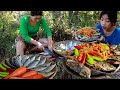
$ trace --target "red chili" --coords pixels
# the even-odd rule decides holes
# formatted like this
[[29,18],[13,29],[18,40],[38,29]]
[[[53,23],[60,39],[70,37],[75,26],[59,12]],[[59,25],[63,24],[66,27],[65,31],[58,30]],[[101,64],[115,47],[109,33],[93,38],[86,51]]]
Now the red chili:
[[84,64],[85,64],[87,55],[86,53],[83,53],[81,63]]
[[86,34],[90,37],[92,37],[92,33],[88,33]]
[[11,68],[7,68],[8,71],[14,71],[16,69]]
[[83,54],[80,54],[77,58],[78,61],[81,62]]
[[95,51],[90,51],[89,54],[95,56],[100,56],[101,58],[101,55]]
[[77,46],[73,46],[79,50],[84,48],[83,47],[79,45]]

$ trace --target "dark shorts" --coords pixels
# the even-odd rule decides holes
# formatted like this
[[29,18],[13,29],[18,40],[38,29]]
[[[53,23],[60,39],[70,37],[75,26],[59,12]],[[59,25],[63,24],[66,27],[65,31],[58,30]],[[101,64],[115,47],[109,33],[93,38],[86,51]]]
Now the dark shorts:
[[[15,39],[15,45],[18,41],[22,41],[25,45],[27,49],[30,49],[36,45],[34,45],[29,43],[25,41],[21,35],[17,35],[19,36]],[[36,40],[37,36],[33,37],[32,38]]]

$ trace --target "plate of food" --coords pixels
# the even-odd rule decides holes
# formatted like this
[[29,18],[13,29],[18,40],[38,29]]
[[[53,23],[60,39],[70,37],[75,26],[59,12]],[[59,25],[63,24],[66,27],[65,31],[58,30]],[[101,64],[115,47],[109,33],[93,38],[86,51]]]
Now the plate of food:
[[82,28],[74,32],[74,36],[75,40],[78,40],[84,42],[90,42],[95,41],[99,38],[101,33],[99,32],[101,31],[94,29],[96,28],[89,27],[86,27]]
[[[51,59],[43,55],[37,54],[32,54],[28,55],[22,55],[22,56],[20,55],[5,59],[5,61],[4,59],[2,63],[1,61],[1,65],[6,66],[8,66],[5,68],[9,68],[14,70],[10,73],[9,74],[9,75],[3,78],[7,79],[50,79],[54,78],[55,74],[56,76],[57,70],[57,66],[56,62],[55,62]],[[22,76],[26,76],[27,77],[22,77]],[[19,73],[20,71],[21,73],[21,74]],[[41,77],[42,75],[42,78]]]
[[119,57],[120,59],[118,52],[116,55],[116,51],[113,51],[113,49],[111,49],[109,45],[102,43],[99,44],[95,43],[90,44],[88,43],[83,43],[80,45],[75,46],[74,53],[74,55],[72,56],[66,56],[66,58],[64,61],[63,59],[64,65],[67,69],[67,71],[71,72],[74,76],[76,74],[78,76],[84,78],[88,78],[88,79],[96,77],[96,78],[99,77],[107,75],[111,77],[108,78],[113,78],[112,75],[118,71],[120,67],[120,62]]
[[82,43],[80,41],[72,40],[64,40],[66,41],[55,42],[53,45],[53,51],[58,54],[62,56],[71,55],[74,53],[73,49],[75,48],[73,47]]

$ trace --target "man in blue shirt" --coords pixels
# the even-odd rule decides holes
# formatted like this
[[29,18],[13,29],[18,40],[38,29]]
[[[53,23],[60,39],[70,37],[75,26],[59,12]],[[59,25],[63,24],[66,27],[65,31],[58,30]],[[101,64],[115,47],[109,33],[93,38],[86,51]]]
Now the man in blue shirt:
[[96,27],[96,29],[99,29],[101,33],[101,36],[98,40],[107,44],[112,45],[116,45],[120,44],[120,28],[116,27],[117,15],[117,11],[102,11],[100,17],[100,25],[99,23]]

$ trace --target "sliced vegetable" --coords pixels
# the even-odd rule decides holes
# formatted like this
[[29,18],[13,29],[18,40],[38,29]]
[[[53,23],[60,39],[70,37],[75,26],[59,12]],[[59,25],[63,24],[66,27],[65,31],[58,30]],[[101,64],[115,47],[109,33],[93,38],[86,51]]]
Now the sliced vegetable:
[[99,61],[103,61],[105,60],[101,58],[96,56],[92,56],[93,59]]
[[75,52],[74,50],[75,56],[79,56],[79,50],[75,48]]
[[81,62],[83,54],[82,53],[80,54],[79,55],[77,58],[78,61]]
[[79,50],[84,48],[80,45],[76,46],[73,47]]
[[94,64],[94,60],[92,56],[88,54],[87,55],[87,62],[90,64]]
[[87,55],[86,53],[83,53],[81,63],[84,64],[85,64]]
[[101,57],[101,55],[95,51],[90,51],[89,54],[93,56],[97,56]]

